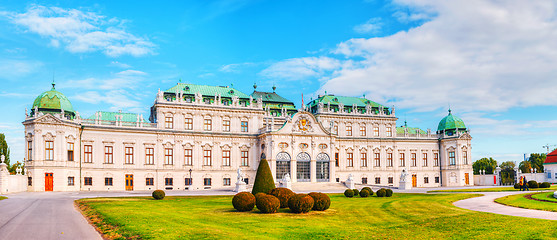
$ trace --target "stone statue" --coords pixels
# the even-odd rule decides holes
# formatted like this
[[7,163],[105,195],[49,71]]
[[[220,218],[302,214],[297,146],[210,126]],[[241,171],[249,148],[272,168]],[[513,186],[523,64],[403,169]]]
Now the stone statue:
[[237,178],[236,187],[234,191],[237,192],[243,192],[247,190],[247,185],[243,180],[243,176],[242,172],[240,168],[238,168],[237,173]]
[[281,187],[285,188],[292,189],[292,185],[291,180],[289,173],[285,173],[287,174],[284,174],[283,178],[279,181],[279,187]]
[[401,174],[400,178],[400,182],[406,182],[407,178],[406,180],[408,174],[405,168],[403,168]]
[[38,111],[38,106],[35,106],[34,111],[34,117],[37,117],[39,112]]
[[5,163],[5,156],[3,155],[0,156],[1,162],[1,163]]
[[354,179],[353,178],[353,174],[349,174],[348,179],[348,181],[353,181]]
[[287,174],[284,174],[283,179],[284,182],[290,182],[291,180],[289,173],[285,173]]
[[350,189],[354,189],[355,187],[355,183],[353,177],[353,176],[354,175],[350,174],[349,173],[348,178],[345,183],[345,186]]
[[403,168],[400,177],[399,186],[398,188],[402,190],[408,190],[412,188],[412,186],[411,182],[408,182],[407,179],[408,172],[407,171],[405,168]]
[[18,166],[16,170],[16,174],[19,175],[21,175],[22,171],[21,166]]
[[25,108],[25,117],[28,117],[28,110],[29,109]]
[[237,182],[243,182],[242,172],[240,168],[238,168],[237,173]]

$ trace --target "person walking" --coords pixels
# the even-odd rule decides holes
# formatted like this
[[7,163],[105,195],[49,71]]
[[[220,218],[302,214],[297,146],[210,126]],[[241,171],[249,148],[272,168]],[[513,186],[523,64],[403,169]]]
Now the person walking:
[[519,180],[519,187],[520,191],[523,191],[523,176],[521,176]]
[[529,191],[528,182],[526,178],[525,177],[524,175],[523,178],[524,191]]

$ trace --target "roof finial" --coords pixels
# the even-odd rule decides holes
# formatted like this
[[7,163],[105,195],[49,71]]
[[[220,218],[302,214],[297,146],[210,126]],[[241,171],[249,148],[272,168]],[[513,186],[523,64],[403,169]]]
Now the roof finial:
[[179,78],[179,83],[182,83],[182,78]]
[[451,111],[450,102],[448,108],[449,116],[451,113]]
[[276,90],[276,87],[274,83],[273,84],[273,88],[272,86],[273,92],[274,94]]
[[255,91],[257,87],[257,85],[255,81],[253,85],[254,91]]
[[404,126],[407,127],[407,121],[405,119],[404,124]]
[[55,72],[53,71],[52,86],[53,91],[55,88]]

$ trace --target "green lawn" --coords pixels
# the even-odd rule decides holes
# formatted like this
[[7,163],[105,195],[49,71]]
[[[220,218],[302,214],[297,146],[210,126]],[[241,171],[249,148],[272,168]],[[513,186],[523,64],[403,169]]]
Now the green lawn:
[[7,199],[7,197],[1,196],[0,195],[0,200]]
[[[513,186],[507,186],[509,187],[504,187],[484,188],[467,188],[463,189],[445,190],[436,190],[428,191],[428,193],[443,192],[493,192],[514,191],[518,191],[521,189],[516,189],[515,190]],[[549,188],[544,188],[530,189],[533,190],[557,190],[557,185],[553,185]]]
[[232,196],[172,197],[168,197],[161,201],[153,200],[149,198],[101,198],[77,200],[80,207],[104,232],[108,232],[112,238],[118,237],[116,233],[143,239],[198,239],[202,238],[233,239],[383,239],[422,239],[426,238],[439,239],[557,239],[557,223],[553,221],[515,217],[470,211],[453,206],[451,202],[479,195],[463,194],[396,194],[390,198],[347,198],[340,194],[331,194],[331,208],[324,212],[312,212],[302,215],[289,213],[287,209],[282,209],[278,214],[262,214],[255,210],[251,212],[236,212],[231,205]]
[[[512,195],[496,199],[495,198],[495,202],[511,206],[523,208],[540,210],[551,211],[557,212],[557,202],[553,203],[551,202],[545,202],[528,199],[523,196],[533,193],[526,193],[524,194]],[[544,192],[533,195],[533,198],[543,199],[548,197],[549,192]],[[553,192],[550,193],[553,194]]]
[[554,197],[554,192],[545,192],[541,193],[532,195],[532,198],[537,199],[544,200],[548,201],[557,202],[557,198]]

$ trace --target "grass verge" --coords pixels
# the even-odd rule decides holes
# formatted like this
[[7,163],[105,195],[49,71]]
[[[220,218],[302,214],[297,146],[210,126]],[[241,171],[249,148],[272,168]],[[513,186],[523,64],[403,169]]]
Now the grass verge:
[[[507,186],[509,187],[504,187],[484,188],[469,188],[463,189],[443,190],[436,190],[428,191],[428,193],[445,192],[494,192],[515,191],[519,191],[519,189],[514,189],[514,187],[512,186]],[[557,190],[557,185],[553,185],[549,188],[544,188],[530,189],[533,190],[540,190],[538,191],[547,190]]]
[[[511,195],[500,198],[495,199],[495,202],[506,205],[516,207],[539,210],[550,211],[557,212],[557,202],[550,202],[538,201],[533,199],[529,199],[524,196],[532,194],[530,191],[530,193]],[[550,193],[549,192],[545,192],[541,193],[533,193],[532,198],[540,199],[547,198]]]
[[7,199],[7,197],[1,196],[0,195],[0,200]]
[[340,194],[331,194],[331,208],[324,212],[311,212],[307,214],[294,214],[285,209],[276,214],[262,214],[257,210],[249,212],[236,212],[231,205],[232,196],[169,197],[159,201],[147,197],[141,198],[101,198],[77,200],[78,205],[85,208],[84,213],[108,239],[128,238],[155,239],[321,239],[451,239],[502,239],[506,238],[525,239],[530,238],[547,239],[556,238],[557,226],[553,221],[522,218],[472,211],[455,207],[451,202],[478,196],[477,194],[395,194],[392,198],[364,197],[347,198]]

